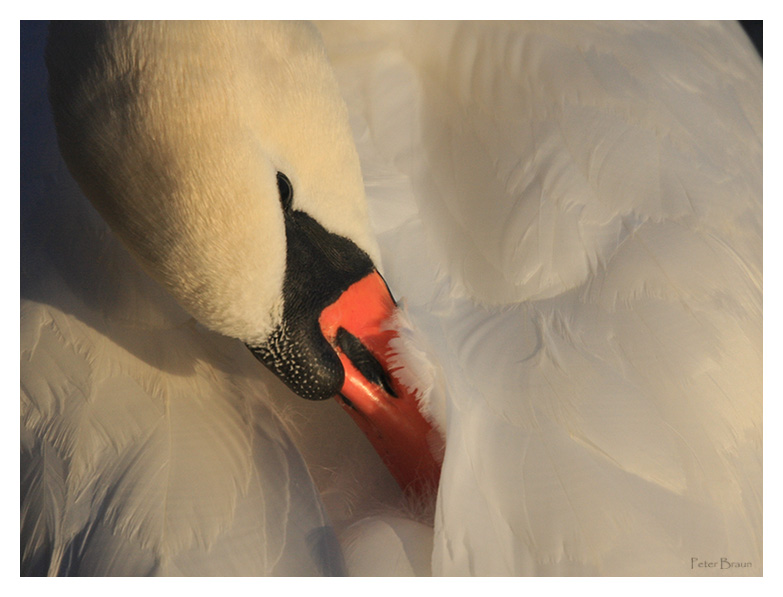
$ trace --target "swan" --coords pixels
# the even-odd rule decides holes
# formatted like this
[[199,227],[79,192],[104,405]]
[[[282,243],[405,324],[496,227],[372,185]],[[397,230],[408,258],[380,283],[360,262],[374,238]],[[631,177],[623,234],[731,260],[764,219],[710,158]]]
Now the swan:
[[[318,400],[338,395],[366,432],[402,488],[411,492],[438,482],[431,426],[382,365],[390,332],[381,329],[394,304],[374,265],[380,261],[367,222],[362,181],[345,110],[314,26],[294,23],[53,23],[46,54],[52,111],[61,153],[75,180],[139,265],[185,309],[180,312],[146,288],[122,287],[133,275],[120,266],[104,295],[90,272],[64,274],[66,288],[41,290],[57,304],[22,303],[22,422],[30,440],[23,452],[23,558],[33,568],[50,573],[163,573],[301,574],[339,572],[333,536],[318,495],[300,457],[262,399],[263,382],[244,379],[245,369],[261,367],[222,349],[190,321],[241,341],[273,372],[304,398]],[[91,249],[110,270],[114,268],[111,245],[100,237]],[[221,564],[245,542],[255,546],[229,567]],[[66,243],[90,245],[77,230],[68,230]],[[77,360],[67,366],[50,365],[65,353]],[[81,273],[86,288],[74,289],[68,284]],[[94,260],[83,254],[75,266]],[[59,250],[48,246],[44,258]]]
[[[168,78],[199,38],[198,109],[163,103],[157,143],[183,151],[155,161],[133,139],[138,121],[120,116],[96,136],[59,128],[60,144],[81,190],[60,158],[45,96],[44,31],[29,31],[29,55],[39,62],[23,81],[21,374],[22,572],[42,574],[142,574],[733,575],[761,575],[761,65],[736,24],[440,23],[319,23],[317,27],[283,24],[149,26],[142,31],[169,60],[161,65],[160,79],[185,94],[190,81]],[[263,346],[281,319],[290,187],[294,204],[323,229],[358,246],[404,304],[390,367],[432,386],[425,418],[447,438],[432,524],[406,493],[338,403],[302,401],[242,345]],[[148,192],[188,198],[193,187],[216,209],[205,223],[191,220],[186,202],[152,213]],[[271,95],[235,84],[236,71],[253,64],[279,83]],[[264,36],[280,70],[259,52],[238,56],[240,69],[220,61],[222,44],[244,49]],[[225,127],[227,145],[204,143],[201,117]],[[133,48],[133,25],[108,36],[117,48]],[[107,97],[109,114],[128,114],[125,95]],[[243,98],[254,93],[265,109],[245,116]],[[297,138],[303,119],[324,137]],[[306,68],[291,56],[312,47]],[[117,69],[118,80],[132,85],[134,72]],[[323,58],[322,38],[336,81]]]

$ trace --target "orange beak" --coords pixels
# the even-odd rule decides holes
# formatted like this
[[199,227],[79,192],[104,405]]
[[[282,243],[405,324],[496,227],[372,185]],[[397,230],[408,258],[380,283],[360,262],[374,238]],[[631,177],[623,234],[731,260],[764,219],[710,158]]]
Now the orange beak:
[[349,287],[336,302],[324,309],[319,319],[321,331],[339,356],[345,372],[345,381],[337,399],[366,435],[402,489],[411,496],[425,496],[437,490],[441,468],[440,456],[433,453],[431,437],[435,431],[419,410],[417,400],[410,390],[397,379],[388,364],[391,352],[390,343],[397,335],[388,325],[397,308],[383,279],[377,271],[373,272]]

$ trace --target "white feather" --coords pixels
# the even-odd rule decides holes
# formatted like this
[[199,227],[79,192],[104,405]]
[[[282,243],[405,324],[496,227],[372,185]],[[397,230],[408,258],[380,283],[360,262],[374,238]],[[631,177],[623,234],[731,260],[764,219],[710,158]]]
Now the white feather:
[[[324,23],[319,26],[346,102],[362,166],[371,220],[389,286],[407,305],[395,351],[416,363],[403,378],[416,386],[447,441],[433,528],[422,522],[422,509],[406,504],[390,476],[337,405],[298,401],[237,343],[202,329],[136,266],[75,188],[55,150],[40,61],[43,38],[22,53],[40,58],[22,87],[22,216],[21,401],[23,562],[28,572],[114,574],[304,574],[342,571],[367,575],[762,575],[761,517],[762,149],[761,63],[734,23],[484,23]],[[337,549],[325,511],[342,542]],[[722,557],[743,567],[720,568]]]
[[31,30],[24,41],[35,44],[35,67],[25,88],[23,152],[27,151],[22,172],[21,434],[22,505],[22,572],[26,574],[93,575],[310,575],[343,571],[335,538],[305,464],[270,402],[266,384],[276,381],[241,344],[203,329],[140,269],[79,192],[57,153],[53,125],[46,100],[42,49],[45,31]]
[[[349,108],[389,284],[406,302],[412,324],[425,335],[447,381],[446,452],[435,524],[433,573],[491,575],[538,574],[761,574],[761,65],[737,24],[442,23],[320,24]],[[748,566],[724,571],[692,566],[692,558],[719,563],[722,557]]]
[[[400,303],[394,316],[388,323],[388,328],[394,331],[396,335],[389,343],[390,352],[387,356],[390,370],[397,378],[412,394],[418,402],[420,411],[435,428],[440,436],[444,435],[447,428],[446,413],[446,383],[442,369],[432,358],[432,349],[427,346],[426,338],[413,326],[406,312],[405,303]],[[444,446],[440,446],[434,453],[442,453]],[[442,444],[444,438],[434,440]]]

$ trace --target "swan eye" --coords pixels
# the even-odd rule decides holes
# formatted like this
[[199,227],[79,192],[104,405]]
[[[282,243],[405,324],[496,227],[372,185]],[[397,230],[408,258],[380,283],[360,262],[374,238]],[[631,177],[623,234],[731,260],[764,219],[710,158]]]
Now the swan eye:
[[280,196],[280,200],[284,210],[287,211],[291,209],[293,197],[293,187],[287,176],[281,172],[277,172],[277,182]]

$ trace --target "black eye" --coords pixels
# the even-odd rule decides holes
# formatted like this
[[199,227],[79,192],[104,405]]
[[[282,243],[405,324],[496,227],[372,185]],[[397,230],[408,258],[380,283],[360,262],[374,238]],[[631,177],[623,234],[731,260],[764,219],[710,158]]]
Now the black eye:
[[287,176],[281,172],[277,172],[277,182],[279,190],[280,199],[282,206],[285,211],[289,211],[291,209],[293,197],[293,188],[291,183]]

